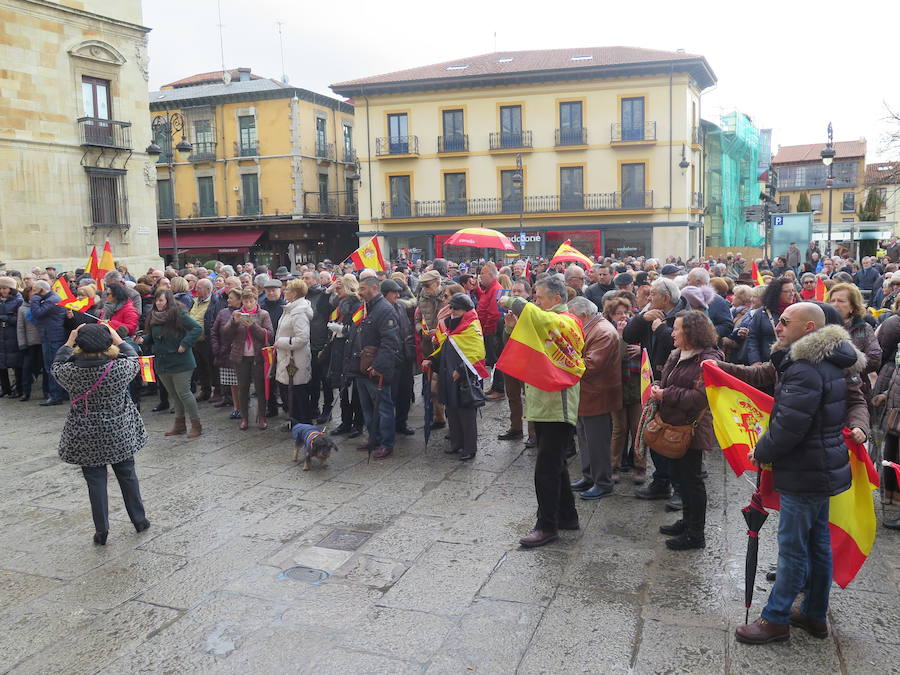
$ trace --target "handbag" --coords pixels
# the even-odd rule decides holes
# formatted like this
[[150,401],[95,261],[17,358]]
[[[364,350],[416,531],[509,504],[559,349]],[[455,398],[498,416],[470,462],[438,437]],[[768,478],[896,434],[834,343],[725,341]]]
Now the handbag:
[[370,345],[363,348],[360,353],[360,360],[359,371],[366,374],[373,365],[378,350],[377,346]]
[[457,382],[460,407],[468,409],[481,407],[486,404],[485,397],[481,384],[481,379],[467,368],[465,368],[463,375]]
[[686,454],[697,426],[706,411],[705,409],[690,425],[673,425],[663,421],[658,411],[646,424],[643,431],[644,440],[650,448],[661,455],[670,459],[680,459]]

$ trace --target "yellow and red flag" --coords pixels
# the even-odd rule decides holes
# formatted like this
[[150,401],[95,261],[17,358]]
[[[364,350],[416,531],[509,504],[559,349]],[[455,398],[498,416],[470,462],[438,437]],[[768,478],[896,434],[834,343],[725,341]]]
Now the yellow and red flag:
[[900,464],[895,463],[887,460],[882,460],[882,465],[886,468],[892,468],[896,475],[896,480],[898,485],[900,485]]
[[551,392],[560,391],[579,382],[585,370],[582,354],[584,339],[581,323],[571,315],[542,310],[532,303],[525,303],[507,343],[496,365],[504,373],[542,390]]
[[491,375],[485,366],[485,349],[482,325],[477,317],[477,313],[474,309],[466,312],[457,326],[448,334],[438,333],[439,344],[431,356],[437,355],[448,341],[452,344],[469,369],[483,380]]
[[872,307],[867,307],[869,314],[873,316],[877,321],[884,314],[889,313],[893,310],[886,308],[882,308],[880,309]]
[[358,325],[362,320],[366,318],[367,314],[367,310],[366,303],[362,302],[358,309],[354,313],[351,318],[352,322]]
[[[843,429],[852,477],[850,489],[830,498],[829,523],[832,552],[834,581],[844,589],[852,581],[870,553],[874,542],[876,527],[874,504],[871,492],[879,487],[879,476],[865,448],[851,439],[849,430]],[[767,429],[772,408],[772,398],[722,371],[716,364],[703,363],[702,368],[716,436],[727,460],[736,474],[756,470],[745,456]],[[773,488],[773,470],[763,466],[760,478],[760,489],[765,507],[779,509],[779,500]]]
[[640,382],[641,402],[642,406],[646,406],[650,398],[652,378],[652,372],[647,351],[645,347],[642,351],[640,371]]
[[139,357],[140,371],[140,375],[143,382],[148,383],[152,383],[156,382],[156,378],[154,364],[153,365],[154,356],[150,355],[151,356],[143,356]]
[[560,245],[549,264],[551,266],[559,262],[574,262],[578,264],[583,265],[586,269],[590,269],[592,262],[589,258],[571,244],[571,241],[567,239]]
[[63,302],[71,301],[76,299],[71,290],[67,282],[64,279],[58,278],[51,283],[51,290],[60,297],[61,302],[57,304],[63,304]]
[[354,263],[355,269],[360,270],[367,268],[377,271],[387,271],[387,265],[382,255],[377,237],[373,237],[368,243],[362,246],[348,256],[348,259]]
[[262,348],[264,378],[265,396],[267,400],[270,398],[270,371],[275,359],[275,346],[268,346]]
[[751,267],[751,275],[754,282],[754,285],[759,286],[764,284],[762,277],[759,270],[757,262],[753,259]]
[[71,300],[64,300],[56,303],[72,311],[85,312],[96,304],[96,297],[85,297],[83,298],[75,298]]
[[98,268],[104,275],[109,272],[115,270],[115,265],[110,243],[107,239],[104,244],[104,248],[98,264]]
[[817,276],[816,280],[814,300],[824,302],[826,298],[826,290],[823,278]]
[[94,244],[84,269],[85,273],[90,275],[93,279],[99,268],[98,258],[96,248]]
[[339,321],[340,317],[340,313],[337,307],[331,313],[329,316],[329,321],[331,322],[335,322]]

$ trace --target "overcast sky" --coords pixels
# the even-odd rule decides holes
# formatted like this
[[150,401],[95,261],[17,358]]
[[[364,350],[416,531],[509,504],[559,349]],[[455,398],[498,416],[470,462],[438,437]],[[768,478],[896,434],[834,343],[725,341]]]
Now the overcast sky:
[[[785,0],[775,3],[650,0],[626,2],[524,0],[503,3],[484,0],[389,0],[294,1],[284,0],[221,0],[225,63],[228,68],[247,66],[256,74],[280,79],[282,70],[276,21],[282,22],[285,71],[292,85],[332,95],[330,83],[495,51],[495,31],[497,51],[617,45],[673,50],[680,48],[705,56],[718,78],[718,85],[703,96],[703,117],[716,122],[719,113],[736,109],[749,114],[760,128],[773,128],[773,146],[825,142],[827,122],[832,121],[836,140],[868,139],[868,162],[900,158],[900,147],[885,151],[886,103],[900,110],[900,87],[897,27],[900,23],[900,3],[895,0],[860,0],[846,4]],[[150,35],[150,89],[188,75],[222,68],[216,0],[144,0],[144,24],[153,29]]]

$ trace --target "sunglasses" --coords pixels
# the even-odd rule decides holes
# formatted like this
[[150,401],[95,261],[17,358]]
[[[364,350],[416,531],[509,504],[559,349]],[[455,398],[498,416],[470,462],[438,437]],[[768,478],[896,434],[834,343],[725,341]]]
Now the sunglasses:
[[791,320],[783,317],[778,318],[778,322],[781,326],[788,327],[791,322]]
[[809,284],[814,284],[815,282],[815,280],[806,280],[802,282],[804,285]]

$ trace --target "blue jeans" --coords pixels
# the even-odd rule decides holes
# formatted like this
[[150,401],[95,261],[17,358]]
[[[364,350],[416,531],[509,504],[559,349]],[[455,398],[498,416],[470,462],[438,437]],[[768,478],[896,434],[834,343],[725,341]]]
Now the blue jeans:
[[42,349],[44,376],[47,381],[47,389],[48,399],[57,400],[62,400],[66,395],[63,389],[51,374],[51,368],[57,352],[63,343],[42,343]]
[[825,621],[832,578],[832,563],[829,524],[829,497],[803,497],[781,494],[780,518],[778,532],[778,552],[777,577],[761,617],[773,623],[788,624],[792,605],[798,594],[804,592],[804,600],[800,611],[817,621]]
[[[374,381],[367,377],[356,377],[361,406],[365,424],[369,432],[369,441],[374,447],[383,446],[391,450],[395,443],[395,413],[390,384],[384,384],[379,392]],[[375,410],[376,399],[378,403],[378,419],[373,419]]]

